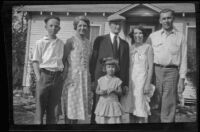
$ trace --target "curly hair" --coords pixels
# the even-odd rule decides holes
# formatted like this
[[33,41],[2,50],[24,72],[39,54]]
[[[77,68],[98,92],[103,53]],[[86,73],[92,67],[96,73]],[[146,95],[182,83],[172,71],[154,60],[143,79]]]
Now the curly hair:
[[78,23],[81,21],[83,21],[87,24],[88,28],[90,27],[90,23],[89,19],[85,16],[78,16],[77,18],[76,16],[73,22],[74,30],[78,29],[77,28]]
[[129,34],[128,34],[131,39],[131,44],[134,44],[135,43],[134,36],[134,30],[137,29],[142,31],[143,37],[144,38],[143,41],[144,43],[146,41],[147,35],[143,26],[142,25],[138,25],[136,26],[131,30]]

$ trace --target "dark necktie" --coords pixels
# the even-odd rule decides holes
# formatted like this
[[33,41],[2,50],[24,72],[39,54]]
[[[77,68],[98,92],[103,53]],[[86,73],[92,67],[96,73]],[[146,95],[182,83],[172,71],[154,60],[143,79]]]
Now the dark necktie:
[[113,47],[113,54],[114,56],[113,57],[117,59],[118,57],[118,50],[117,39],[117,35],[114,36]]

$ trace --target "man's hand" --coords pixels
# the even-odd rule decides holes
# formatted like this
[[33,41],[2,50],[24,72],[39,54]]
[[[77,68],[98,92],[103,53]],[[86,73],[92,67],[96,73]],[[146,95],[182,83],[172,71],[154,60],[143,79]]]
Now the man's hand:
[[180,78],[178,84],[178,93],[179,95],[182,94],[185,88],[184,81],[184,79]]
[[96,90],[95,86],[95,82],[91,82],[91,90],[94,94]]
[[184,79],[180,78],[178,84],[178,99],[181,103],[183,96],[182,94],[185,88],[184,83]]
[[122,89],[122,95],[126,95],[128,93],[129,89],[127,86],[124,86]]

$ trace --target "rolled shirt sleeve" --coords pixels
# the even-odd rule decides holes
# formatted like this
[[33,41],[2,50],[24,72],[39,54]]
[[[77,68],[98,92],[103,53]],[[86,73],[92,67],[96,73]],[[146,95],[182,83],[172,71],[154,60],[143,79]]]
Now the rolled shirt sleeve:
[[181,52],[180,50],[181,53],[180,64],[179,75],[180,73],[180,78],[185,78],[186,77],[187,69],[187,46],[184,35],[182,37]]
[[36,41],[36,46],[34,50],[32,60],[31,58],[32,62],[36,61],[40,63],[41,63],[42,59],[42,52],[41,45],[41,41]]

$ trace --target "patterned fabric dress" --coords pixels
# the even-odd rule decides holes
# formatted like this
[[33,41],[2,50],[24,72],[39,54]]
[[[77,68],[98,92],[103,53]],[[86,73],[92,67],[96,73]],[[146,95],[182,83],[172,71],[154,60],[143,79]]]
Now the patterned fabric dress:
[[67,77],[65,80],[63,90],[61,101],[62,101],[62,111],[65,116],[66,114],[68,118],[71,119],[85,120],[88,119],[88,112],[90,111],[90,107],[88,101],[89,101],[90,83],[89,63],[89,59],[91,54],[91,46],[89,42],[89,40],[85,39],[86,40],[82,40],[76,36],[74,36],[70,39],[72,39],[72,47],[73,47],[67,59],[69,63]]
[[[99,100],[96,107],[95,112],[96,117],[95,119],[98,124],[112,124],[121,123],[122,121],[121,117],[123,112],[122,109],[122,108],[117,95],[115,93],[111,93],[111,94],[103,96],[100,96]],[[109,88],[118,89],[122,82],[119,78],[115,77],[112,77],[114,78],[108,79],[105,75],[98,80],[98,83],[100,87],[100,89],[105,90]]]

